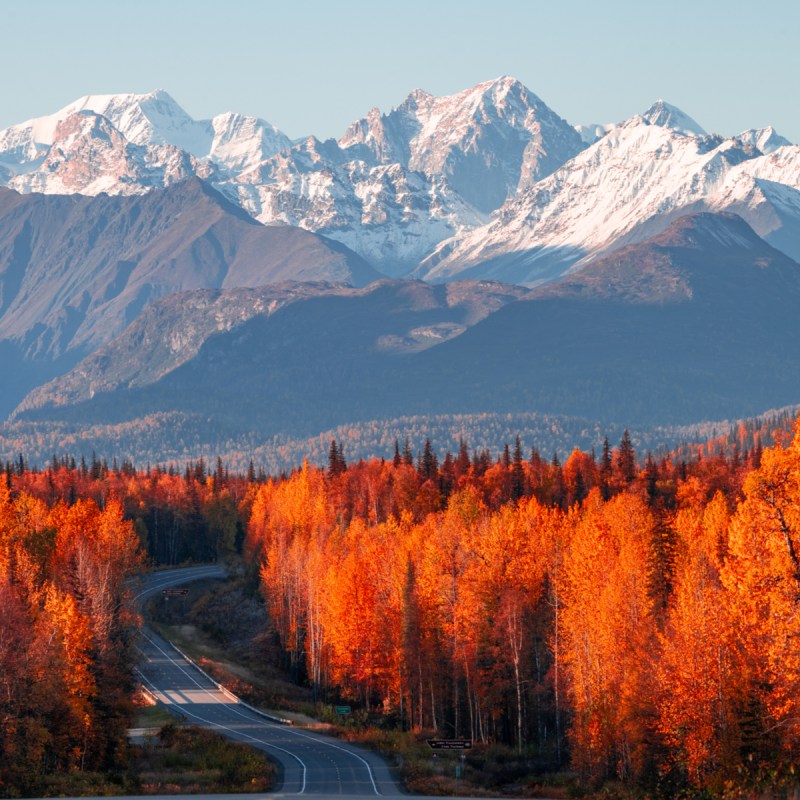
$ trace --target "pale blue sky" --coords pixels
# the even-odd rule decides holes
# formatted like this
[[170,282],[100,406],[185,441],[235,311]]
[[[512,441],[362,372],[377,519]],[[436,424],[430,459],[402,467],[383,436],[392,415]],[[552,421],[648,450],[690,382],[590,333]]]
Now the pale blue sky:
[[768,3],[675,0],[656,4],[643,0],[488,0],[322,1],[190,0],[38,0],[32,3],[0,0],[0,128],[53,111],[84,94],[167,90],[193,117],[202,118],[230,110],[262,116],[294,138],[311,133],[323,138],[337,135],[374,105],[387,112],[417,86],[436,94],[449,94],[503,74],[515,75],[570,123],[616,122],[643,110],[659,96],[680,107],[708,130],[728,134],[770,124],[792,141],[800,143],[800,4],[795,0],[772,0]]

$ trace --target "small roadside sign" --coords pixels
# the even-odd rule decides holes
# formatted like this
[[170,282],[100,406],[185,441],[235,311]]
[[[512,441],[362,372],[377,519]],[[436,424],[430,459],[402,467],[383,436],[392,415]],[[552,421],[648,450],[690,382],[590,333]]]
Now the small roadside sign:
[[335,713],[342,715],[347,715],[351,714],[351,706],[347,705],[340,706],[335,706]]
[[471,749],[472,745],[472,739],[427,739],[427,742],[430,747],[435,750],[462,750]]
[[188,588],[170,588],[161,590],[164,597],[176,597],[180,596],[182,597],[188,595]]

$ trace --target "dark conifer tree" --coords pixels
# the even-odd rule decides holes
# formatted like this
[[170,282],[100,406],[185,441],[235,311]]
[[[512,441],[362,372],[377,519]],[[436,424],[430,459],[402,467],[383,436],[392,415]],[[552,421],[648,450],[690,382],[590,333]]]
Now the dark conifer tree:
[[436,478],[438,474],[438,460],[436,456],[433,452],[429,438],[426,438],[423,452],[419,462],[418,472],[422,480],[428,480]]
[[408,436],[406,436],[403,449],[402,455],[402,459],[403,463],[407,466],[414,466],[414,461],[413,454]]
[[600,471],[600,488],[603,499],[608,500],[611,494],[612,466],[612,458],[610,445],[607,437],[605,436],[603,446]]
[[648,451],[646,460],[644,473],[645,487],[647,494],[648,502],[651,506],[655,504],[657,495],[658,468],[650,452]]
[[[89,473],[93,482],[99,479],[101,475],[101,465],[94,450],[91,457],[91,463]],[[82,456],[81,459],[82,466],[85,468],[85,462]]]
[[623,484],[630,484],[635,476],[635,454],[628,430],[625,428],[617,453],[617,466],[619,478]]
[[551,473],[552,499],[552,504],[565,509],[567,497],[566,499],[565,483],[563,472],[557,453],[554,452],[551,463]]
[[587,494],[585,478],[582,471],[578,470],[575,476],[575,481],[573,491],[573,495],[571,499],[570,504],[578,503],[579,505],[584,500]]
[[439,490],[444,498],[449,497],[456,483],[456,464],[450,452],[448,451],[439,471]]
[[511,496],[513,500],[518,500],[526,494],[525,477],[522,461],[522,451],[520,438],[517,434],[516,439],[511,470],[512,474],[511,487]]
[[492,466],[492,457],[490,451],[485,448],[478,453],[474,454],[473,463],[474,473],[476,477],[480,477]]
[[466,441],[461,436],[459,439],[459,450],[455,465],[455,472],[457,478],[467,474],[469,471],[471,464]]
[[751,455],[752,462],[751,469],[757,469],[760,467],[763,451],[760,434],[756,434],[754,438],[754,446]]
[[347,463],[345,459],[344,453],[344,449],[343,445],[340,441],[338,444],[338,463],[340,472],[345,472],[347,469]]
[[346,471],[346,464],[343,453],[343,446],[334,439],[332,439],[330,444],[329,455],[328,473],[330,477],[335,477]]

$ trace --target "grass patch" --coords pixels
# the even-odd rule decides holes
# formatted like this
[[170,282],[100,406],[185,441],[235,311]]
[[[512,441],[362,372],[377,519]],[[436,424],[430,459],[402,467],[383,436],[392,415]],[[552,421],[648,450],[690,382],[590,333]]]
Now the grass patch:
[[208,730],[192,726],[186,727],[168,724],[161,729],[157,742],[133,748],[130,767],[131,782],[140,794],[178,794],[264,792],[272,790],[277,782],[277,767],[264,756],[247,745],[232,742]]
[[[96,797],[132,794],[137,794],[137,786],[131,781],[127,775],[111,776],[105,774],[90,772],[75,772],[73,773],[58,773],[42,775],[36,787],[37,796],[46,797]],[[16,796],[11,793],[7,796]]]
[[138,708],[132,727],[137,728],[158,728],[175,722],[175,717],[159,705],[153,705]]

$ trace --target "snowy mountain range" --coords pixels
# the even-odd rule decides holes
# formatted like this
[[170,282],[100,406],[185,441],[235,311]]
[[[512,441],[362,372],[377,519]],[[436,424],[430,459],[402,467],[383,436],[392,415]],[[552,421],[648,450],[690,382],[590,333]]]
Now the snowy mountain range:
[[505,76],[450,96],[436,97],[417,89],[388,114],[374,108],[336,140],[321,141],[313,136],[294,142],[268,121],[229,112],[207,120],[193,120],[167,92],[85,96],[53,114],[0,130],[0,184],[24,193],[138,195],[195,176],[206,180],[260,223],[298,226],[340,241],[386,275],[440,281],[458,277],[487,278],[534,286],[580,268],[585,259],[662,231],[676,215],[708,210],[738,212],[762,237],[797,260],[800,255],[800,150],[770,128],[748,130],[730,139],[710,134],[681,110],[660,99],[642,114],[618,124],[571,126],[518,80]]
[[486,224],[444,242],[421,265],[416,274],[429,280],[448,280],[458,276],[491,277],[531,286],[546,283],[578,269],[590,257],[650,236],[665,228],[677,216],[696,211],[735,212],[745,219],[759,235],[794,259],[800,258],[800,147],[783,146],[764,154],[753,142],[770,141],[771,133],[752,131],[731,139],[684,132],[648,122],[645,114],[618,125],[547,178],[509,199]]

